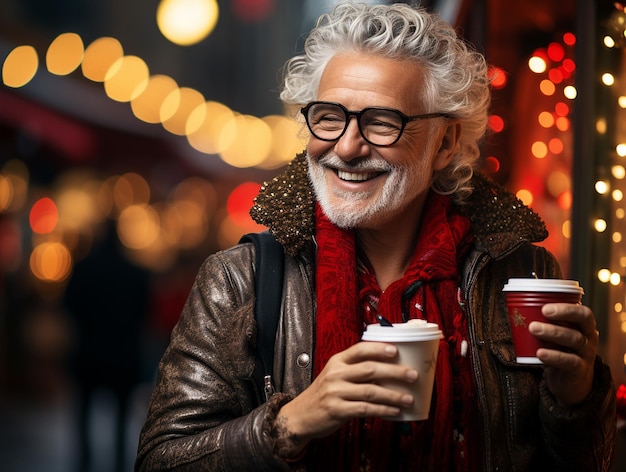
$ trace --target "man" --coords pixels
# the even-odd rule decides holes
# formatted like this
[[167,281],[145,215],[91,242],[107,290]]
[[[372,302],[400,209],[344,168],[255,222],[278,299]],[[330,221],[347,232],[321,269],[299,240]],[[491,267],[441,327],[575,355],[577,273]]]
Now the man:
[[[609,470],[615,433],[614,390],[610,373],[595,353],[599,337],[592,312],[583,305],[554,304],[544,307],[545,317],[568,325],[536,323],[529,328],[537,337],[555,342],[559,349],[538,349],[544,367],[516,364],[502,288],[509,277],[560,277],[559,267],[550,253],[532,244],[547,237],[540,218],[511,195],[474,172],[478,158],[478,143],[485,131],[489,101],[487,70],[483,57],[467,47],[447,24],[422,10],[399,4],[390,6],[343,5],[322,18],[305,43],[305,54],[288,62],[282,100],[299,108],[311,134],[305,155],[298,156],[284,173],[265,186],[252,211],[257,221],[267,225],[287,252],[281,318],[277,334],[273,381],[277,394],[258,406],[251,379],[255,367],[253,247],[246,243],[209,257],[201,270],[163,360],[140,442],[136,470],[486,470]],[[419,317],[439,324],[445,335],[440,344],[431,412],[428,421],[402,423],[384,420],[415,400],[411,396],[377,385],[383,379],[414,383],[420,372],[392,363],[398,351],[387,343],[359,342],[365,324],[375,322],[378,314],[396,323]]]

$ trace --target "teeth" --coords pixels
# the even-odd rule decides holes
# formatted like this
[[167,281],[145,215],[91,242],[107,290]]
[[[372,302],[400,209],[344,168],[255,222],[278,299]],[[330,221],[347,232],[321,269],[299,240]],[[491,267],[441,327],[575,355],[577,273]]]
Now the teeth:
[[363,181],[367,180],[371,178],[376,175],[373,173],[354,173],[338,170],[337,172],[340,179],[348,181]]

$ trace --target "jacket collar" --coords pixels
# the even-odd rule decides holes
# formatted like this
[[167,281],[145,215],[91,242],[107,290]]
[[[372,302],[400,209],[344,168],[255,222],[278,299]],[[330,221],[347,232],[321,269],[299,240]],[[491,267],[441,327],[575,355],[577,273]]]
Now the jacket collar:
[[[465,204],[458,206],[459,211],[471,219],[477,249],[487,252],[491,257],[497,258],[504,257],[518,245],[528,242],[539,242],[545,239],[548,234],[544,223],[536,213],[521,202],[517,197],[483,175],[476,173],[472,179],[473,192]],[[263,185],[250,213],[257,223],[267,226],[278,242],[283,245],[287,254],[294,256],[300,252],[304,246],[312,242],[314,234],[315,194],[308,178],[307,163],[305,153],[297,155],[279,175]]]

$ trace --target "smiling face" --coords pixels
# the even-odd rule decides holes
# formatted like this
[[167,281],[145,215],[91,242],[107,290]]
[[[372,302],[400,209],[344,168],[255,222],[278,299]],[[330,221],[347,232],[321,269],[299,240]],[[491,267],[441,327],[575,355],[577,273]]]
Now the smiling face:
[[[411,224],[418,224],[422,208],[434,171],[445,167],[450,159],[451,151],[456,144],[456,136],[445,118],[409,122],[398,142],[390,147],[375,146],[368,143],[359,132],[356,120],[353,116],[344,135],[336,141],[324,141],[311,137],[307,147],[310,177],[318,199],[325,213],[335,225],[345,228],[360,228],[379,229],[395,220]],[[354,52],[335,56],[328,64],[320,80],[317,100],[340,103],[352,112],[368,107],[381,107],[397,109],[407,115],[416,115],[439,110],[427,110],[420,100],[419,90],[424,87],[424,74],[421,66],[415,63],[390,59],[380,56]]]

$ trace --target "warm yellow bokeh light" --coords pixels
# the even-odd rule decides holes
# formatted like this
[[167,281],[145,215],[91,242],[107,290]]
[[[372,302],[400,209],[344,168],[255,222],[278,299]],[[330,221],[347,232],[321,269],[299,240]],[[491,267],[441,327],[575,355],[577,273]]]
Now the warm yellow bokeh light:
[[65,33],[58,36],[52,42],[48,48],[46,55],[46,65],[49,72],[53,74],[63,76],[71,73],[79,67],[83,59],[85,50],[83,42],[80,36],[75,33]]
[[149,185],[143,176],[133,172],[129,172],[117,178],[113,187],[113,200],[118,210],[122,211],[129,206],[148,203],[150,199],[150,189]]
[[609,190],[610,187],[608,182],[606,181],[600,180],[595,182],[595,189],[597,193],[602,195],[606,194]]
[[118,234],[122,243],[127,247],[131,249],[143,249],[148,247],[156,241],[159,236],[160,226],[159,217],[156,211],[151,207],[142,203],[141,205],[132,205],[124,209],[119,217],[118,224]]
[[[165,129],[174,134],[181,136],[186,135],[186,127],[187,121],[191,113],[204,102],[204,98],[202,94],[194,89],[186,87],[181,87],[170,92],[163,102],[161,109],[162,116],[168,115],[173,108],[176,111],[167,118],[162,120],[162,124]],[[177,106],[172,105],[177,102]]]
[[[165,99],[170,93],[178,88],[178,86],[175,80],[165,75],[156,75],[149,78],[146,89],[138,96],[131,101],[131,108],[135,116],[142,121],[153,124],[160,123],[162,118],[161,113],[161,108]],[[166,118],[171,117],[175,110]]]
[[284,165],[294,158],[297,153],[302,152],[306,145],[306,141],[300,137],[300,131],[302,128],[302,124],[297,122],[292,118],[278,115],[271,115],[263,118],[270,128],[272,133],[272,145],[269,157],[258,166],[264,169],[274,169]]
[[186,46],[198,43],[208,36],[213,30],[217,23],[219,15],[219,8],[216,0],[161,0],[157,10],[157,24],[162,34],[169,40],[174,43],[182,46]]
[[615,81],[615,77],[610,73],[603,73],[601,77],[602,83],[607,86],[611,86],[614,85]]
[[596,231],[602,233],[600,232],[604,232],[607,228],[607,223],[604,219],[598,218],[593,222],[593,226]]
[[604,268],[599,270],[597,274],[598,280],[604,283],[606,283],[610,280],[611,272],[607,269]]
[[547,96],[551,96],[556,92],[556,88],[554,83],[547,79],[545,79],[540,82],[540,90],[543,94]]
[[69,275],[71,268],[72,257],[66,246],[59,242],[45,242],[36,246],[31,254],[30,261],[30,268],[34,276],[42,281],[51,282],[60,282],[66,279]]
[[538,121],[541,126],[545,128],[549,128],[554,125],[555,122],[553,114],[549,112],[545,111],[542,111],[538,116]]
[[147,86],[149,78],[149,69],[145,62],[140,58],[136,56],[123,56],[116,61],[109,69],[105,77],[104,85],[106,94],[112,99],[121,102],[129,102],[141,94]]
[[547,182],[547,188],[550,194],[556,198],[563,193],[571,189],[571,181],[569,176],[567,173],[560,171],[553,171],[548,175]]
[[30,82],[37,72],[39,65],[39,60],[36,50],[31,46],[30,45],[19,46],[13,49],[6,58],[3,64],[2,71],[2,79],[4,84],[9,87],[18,88],[23,86]]
[[182,225],[180,238],[178,243],[181,248],[192,248],[198,246],[206,237],[208,233],[208,220],[207,215],[203,207],[197,202],[189,200],[178,200],[173,203],[173,208],[180,217]]
[[626,157],[626,143],[621,143],[617,145],[616,146],[616,153],[621,157]]
[[124,52],[120,42],[116,39],[111,37],[102,37],[92,42],[85,51],[81,67],[83,75],[90,80],[97,82],[104,82],[107,73],[110,67],[118,60],[123,57]]
[[249,115],[240,115],[235,118],[237,125],[237,137],[232,143],[232,145],[222,151],[220,155],[225,162],[234,167],[245,168],[257,166],[265,160],[269,154],[272,144],[272,133],[270,127],[259,118]]
[[545,143],[541,141],[537,141],[532,144],[531,148],[531,152],[533,156],[539,159],[545,158],[546,157],[548,152],[548,148],[546,144]]
[[187,139],[192,147],[201,152],[209,154],[218,154],[230,146],[236,137],[236,126],[235,115],[233,111],[225,105],[212,101],[207,102],[193,110],[189,117],[188,123],[193,124],[194,132],[187,131]]
[[16,212],[22,209],[25,205],[29,195],[29,179],[30,177],[28,168],[24,162],[18,159],[11,159],[3,166],[2,171],[5,178],[8,179],[11,189],[11,199],[6,210]]
[[619,165],[615,165],[611,167],[611,172],[613,176],[613,177],[619,180],[623,179],[626,175],[626,168],[623,166]]
[[527,206],[531,206],[533,201],[533,196],[531,192],[529,190],[525,189],[521,189],[516,192],[517,199],[518,198]]
[[570,126],[570,121],[567,117],[561,116],[556,119],[555,124],[558,130],[565,132],[569,130]]
[[532,72],[537,73],[544,73],[547,68],[546,62],[543,58],[536,56],[534,56],[529,59],[528,64],[529,67]]
[[575,87],[570,85],[564,87],[563,92],[565,97],[571,100],[575,99],[577,95],[577,91]]
[[618,273],[614,272],[610,274],[609,283],[614,286],[618,286],[621,282],[621,275]]
[[7,178],[0,174],[0,212],[4,212],[10,207],[13,197],[13,186],[11,180]]
[[561,227],[561,232],[564,237],[568,239],[572,238],[571,237],[571,221],[569,220],[565,220],[567,221],[564,221]]

